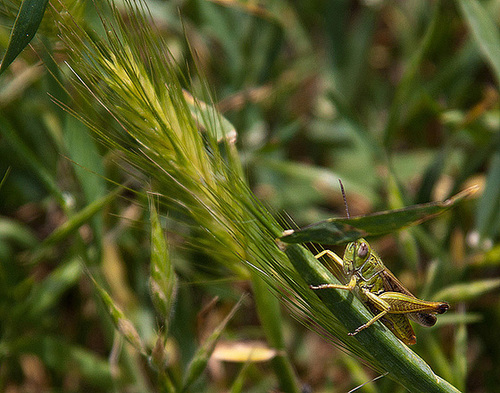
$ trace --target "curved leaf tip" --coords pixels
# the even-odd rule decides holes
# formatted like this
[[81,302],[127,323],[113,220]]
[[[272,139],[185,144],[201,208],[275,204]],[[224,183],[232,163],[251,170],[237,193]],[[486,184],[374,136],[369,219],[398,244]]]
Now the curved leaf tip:
[[404,208],[395,210],[378,212],[366,215],[347,218],[333,218],[309,225],[301,229],[284,231],[280,239],[283,243],[296,243],[313,242],[323,244],[340,244],[354,241],[362,237],[387,234],[407,227],[416,225],[428,220],[450,209],[460,202],[474,195],[480,188],[477,184],[464,190],[444,201],[434,202],[409,206]]

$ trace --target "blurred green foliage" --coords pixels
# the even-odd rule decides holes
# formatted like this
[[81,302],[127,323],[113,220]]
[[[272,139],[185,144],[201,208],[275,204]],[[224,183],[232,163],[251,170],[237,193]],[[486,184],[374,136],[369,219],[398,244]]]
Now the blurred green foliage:
[[[471,185],[481,186],[480,196],[423,225],[370,241],[388,267],[419,297],[431,300],[453,300],[451,313],[441,316],[436,329],[417,329],[418,344],[413,348],[438,374],[465,392],[499,391],[500,381],[500,305],[498,299],[498,277],[500,270],[500,118],[498,96],[500,62],[499,1],[424,2],[413,0],[403,2],[353,1],[266,2],[183,0],[172,2],[147,1],[152,17],[178,63],[187,91],[200,91],[206,79],[218,108],[238,131],[237,144],[244,172],[258,198],[293,228],[345,214],[337,179],[343,179],[352,216],[444,199]],[[232,308],[251,285],[245,273],[217,261],[210,248],[192,247],[188,239],[196,229],[178,225],[183,215],[176,210],[161,218],[169,243],[168,253],[178,281],[169,330],[174,340],[162,341],[161,323],[149,289],[151,238],[162,245],[149,223],[148,201],[141,192],[144,179],[119,153],[96,142],[86,126],[60,108],[69,102],[63,89],[68,74],[52,23],[46,16],[34,41],[0,77],[0,176],[10,170],[0,189],[0,391],[170,391],[186,377],[192,391],[267,391],[276,387],[278,378],[268,362],[208,362],[202,356],[224,325],[227,341],[263,340],[254,300],[243,299],[238,310]],[[287,351],[300,382],[316,391],[346,391],[378,375],[287,316],[279,321],[285,334]],[[82,29],[99,36],[100,28],[93,4],[66,4]],[[1,19],[0,46],[4,54],[18,5],[7,3]],[[402,389],[384,377],[366,390],[391,392]],[[133,348],[157,348],[148,362]],[[111,302],[102,303],[90,276]],[[118,325],[132,347],[122,342],[114,327]],[[127,185],[118,198],[113,183]],[[106,308],[116,302],[119,306],[110,314]]]

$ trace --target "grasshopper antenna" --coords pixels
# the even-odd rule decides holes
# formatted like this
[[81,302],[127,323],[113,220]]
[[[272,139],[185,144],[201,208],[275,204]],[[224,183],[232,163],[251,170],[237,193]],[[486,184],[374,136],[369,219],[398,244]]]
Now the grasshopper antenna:
[[338,179],[339,181],[342,194],[344,202],[346,214],[347,218],[350,218],[349,209],[348,211],[348,206],[346,198],[346,196],[343,184],[341,180],[342,179]]

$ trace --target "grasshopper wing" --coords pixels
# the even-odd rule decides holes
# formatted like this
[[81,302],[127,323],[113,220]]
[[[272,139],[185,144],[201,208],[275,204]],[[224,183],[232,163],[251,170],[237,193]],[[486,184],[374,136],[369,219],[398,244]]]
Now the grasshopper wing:
[[436,324],[437,318],[435,315],[427,313],[412,313],[407,316],[413,321],[421,325],[421,326],[430,327]]
[[384,290],[387,292],[391,291],[394,292],[399,292],[412,297],[416,298],[409,290],[405,288],[403,284],[397,279],[391,271],[386,268],[381,272],[381,277],[383,278],[384,286]]

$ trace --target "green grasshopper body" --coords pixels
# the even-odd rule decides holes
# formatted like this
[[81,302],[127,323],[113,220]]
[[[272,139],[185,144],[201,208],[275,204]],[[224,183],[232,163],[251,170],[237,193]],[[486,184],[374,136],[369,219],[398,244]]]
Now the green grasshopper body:
[[407,345],[416,344],[416,337],[410,324],[409,318],[423,326],[433,326],[437,319],[435,314],[442,314],[450,308],[447,302],[431,302],[418,299],[406,289],[400,281],[386,268],[381,259],[364,239],[360,239],[347,245],[343,260],[330,250],[326,250],[317,255],[316,259],[327,255],[339,265],[350,280],[347,285],[329,284],[311,285],[310,288],[316,290],[328,288],[344,289],[357,292],[361,299],[375,316],[366,323],[362,325],[348,335],[354,335],[368,327],[378,320],[384,323],[393,333],[397,337]]

